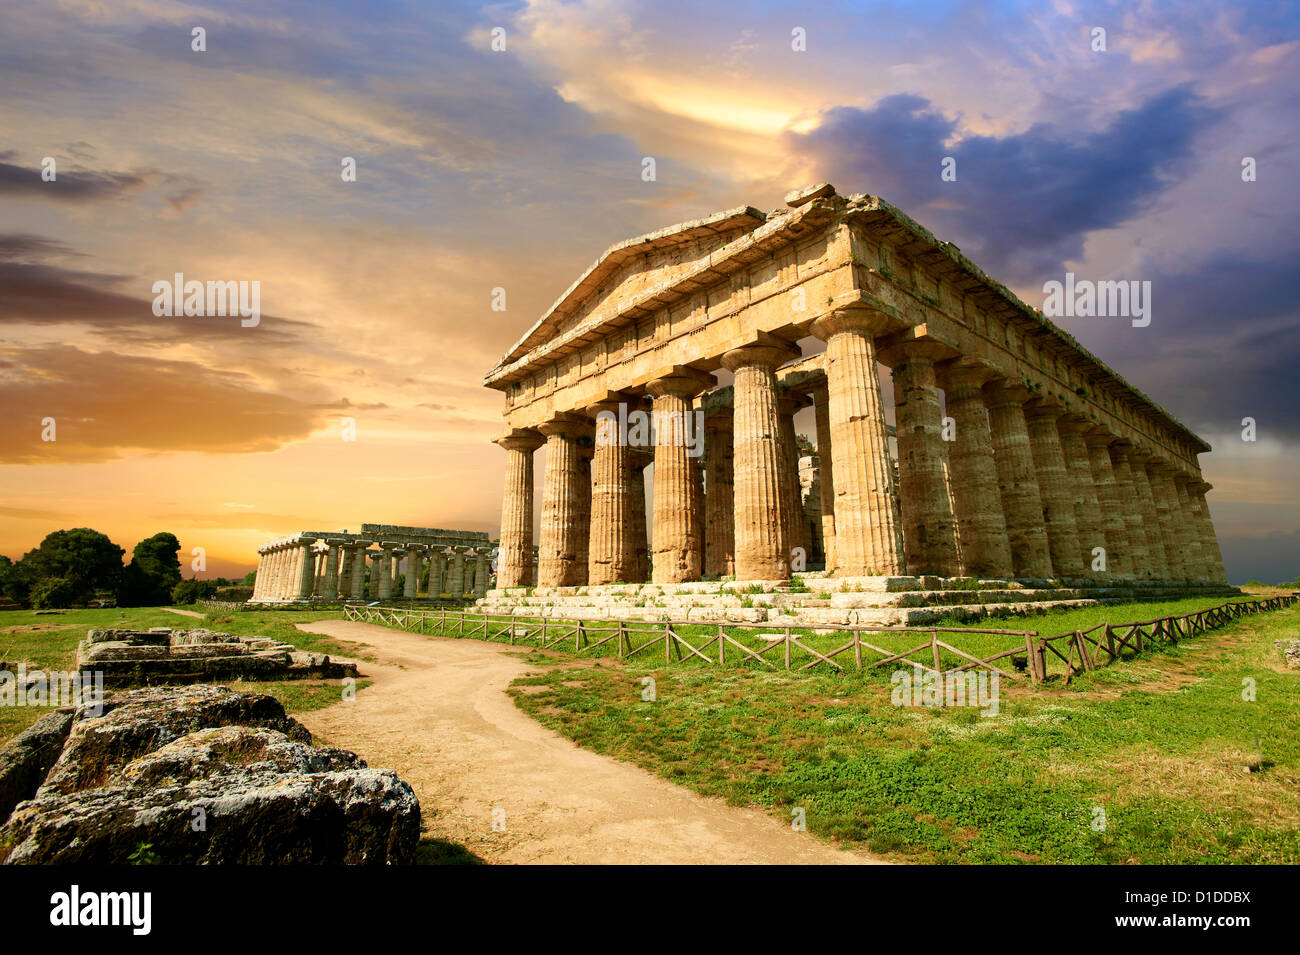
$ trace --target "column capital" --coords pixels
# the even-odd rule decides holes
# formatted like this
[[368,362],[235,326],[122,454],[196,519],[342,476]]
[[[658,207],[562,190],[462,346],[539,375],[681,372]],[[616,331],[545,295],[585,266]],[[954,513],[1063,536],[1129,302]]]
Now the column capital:
[[671,374],[665,375],[647,383],[646,390],[654,398],[671,395],[686,399],[691,399],[716,386],[717,382],[713,375],[684,366],[679,368],[675,368]]
[[985,384],[999,376],[995,369],[971,358],[958,358],[938,365],[936,370],[945,389],[961,387],[982,388]]
[[545,443],[545,437],[535,429],[513,429],[493,441],[505,450],[534,451]]
[[1011,379],[1001,378],[989,382],[982,387],[987,399],[992,403],[1003,404],[1011,404],[1015,403],[1023,405],[1032,395],[1023,382]]
[[1090,447],[1097,447],[1108,448],[1119,440],[1116,436],[1111,433],[1102,426],[1096,425],[1092,429],[1084,431],[1083,435],[1086,445]]
[[958,357],[960,353],[958,349],[937,340],[924,338],[904,338],[891,336],[887,339],[877,339],[877,359],[890,368],[919,360],[923,361],[938,362]]
[[905,323],[884,311],[865,304],[859,304],[835,309],[813,321],[809,329],[810,334],[824,341],[840,333],[854,333],[873,338],[884,333],[900,329]]
[[785,340],[767,333],[760,333],[754,341],[729,350],[722,355],[720,359],[725,369],[733,372],[742,367],[761,366],[774,369],[785,362],[800,357],[801,351],[794,345]]
[[1188,490],[1202,496],[1212,490],[1213,485],[1203,480],[1193,482],[1188,484]]
[[1062,432],[1077,434],[1084,436],[1096,428],[1096,423],[1078,413],[1066,411],[1058,421],[1058,427]]
[[1055,398],[1034,395],[1025,402],[1025,413],[1027,418],[1049,418],[1056,419],[1062,417],[1066,412],[1066,408]]
[[538,426],[537,430],[546,437],[557,436],[576,438],[583,436],[590,427],[590,421],[586,416],[569,412],[559,414]]

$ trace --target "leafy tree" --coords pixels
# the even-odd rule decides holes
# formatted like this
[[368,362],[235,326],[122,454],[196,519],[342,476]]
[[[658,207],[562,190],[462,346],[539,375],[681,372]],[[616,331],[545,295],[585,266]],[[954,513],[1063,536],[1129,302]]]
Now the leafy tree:
[[255,585],[257,575],[255,571],[249,571],[243,578],[243,585],[251,587]]
[[49,533],[38,547],[25,554],[15,570],[33,592],[41,581],[51,578],[63,578],[72,589],[71,603],[81,603],[92,599],[96,589],[115,589],[121,579],[123,550],[105,535],[89,528],[76,528]]
[[207,581],[194,578],[184,579],[174,586],[171,592],[171,603],[177,605],[194,603],[202,599],[208,599],[217,591],[216,581]]
[[119,606],[158,606],[170,603],[172,589],[182,580],[177,553],[181,546],[175,535],[168,532],[160,532],[138,543],[133,550],[131,563],[124,569],[117,597]]
[[37,609],[66,608],[77,602],[82,602],[77,598],[80,596],[73,583],[66,578],[60,577],[46,577],[37,582],[30,592],[31,605]]
[[0,598],[24,604],[27,602],[31,584],[22,576],[18,566],[8,557],[0,554]]

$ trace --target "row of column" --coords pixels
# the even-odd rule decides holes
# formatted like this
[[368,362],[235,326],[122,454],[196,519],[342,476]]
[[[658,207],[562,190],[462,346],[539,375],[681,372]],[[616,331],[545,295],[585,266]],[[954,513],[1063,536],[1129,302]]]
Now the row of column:
[[[924,341],[891,346],[886,357],[894,376],[898,467],[894,475],[878,373],[876,341],[888,319],[869,308],[850,308],[817,319],[811,332],[826,341],[826,386],[813,391],[821,472],[821,522],[827,565],[843,576],[919,574],[1000,578],[1135,578],[1186,581],[1224,581],[1222,562],[1205,498],[1209,485],[970,359],[952,359],[950,350]],[[739,580],[787,579],[795,549],[804,546],[792,415],[804,397],[780,392],[775,369],[799,353],[783,341],[769,340],[728,351],[721,362],[734,375],[732,415],[706,420],[706,468],[671,428],[659,427],[654,448],[652,580],[660,584],[733,574]],[[579,413],[560,414],[535,431],[516,431],[497,442],[508,451],[498,586],[532,585],[533,452],[547,445],[537,583],[546,586],[645,581],[644,469],[651,455],[595,428],[614,426],[599,414],[641,401],[639,396],[615,394]],[[647,385],[656,417],[685,421],[697,396],[714,384],[711,376],[685,370]],[[945,435],[941,386],[955,427]]]
[[[287,601],[312,599],[387,599],[400,596],[410,600],[425,592],[424,573],[428,565],[427,596],[481,597],[489,590],[491,575],[490,550],[460,546],[442,548],[380,541],[378,550],[369,550],[371,542],[327,538],[325,550],[316,549],[317,538],[300,537],[261,548],[252,601]],[[403,575],[402,592],[398,593],[399,575]]]

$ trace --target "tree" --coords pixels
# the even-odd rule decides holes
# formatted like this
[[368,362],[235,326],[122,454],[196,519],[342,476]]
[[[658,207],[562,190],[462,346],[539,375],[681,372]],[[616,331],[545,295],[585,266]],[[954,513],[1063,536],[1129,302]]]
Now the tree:
[[29,551],[15,567],[15,571],[33,593],[37,585],[48,578],[60,578],[66,581],[71,593],[66,604],[86,602],[93,598],[96,588],[115,589],[123,574],[122,559],[125,552],[105,535],[89,528],[75,528],[49,533],[37,548]]
[[205,581],[194,578],[182,580],[172,588],[170,598],[172,604],[178,605],[195,603],[199,600],[210,598],[217,590],[216,582],[210,581]]
[[175,535],[168,532],[160,532],[139,542],[133,550],[131,563],[124,569],[117,597],[119,606],[158,606],[170,603],[172,590],[182,580],[177,553],[181,546]]
[[256,571],[249,571],[243,578],[243,585],[251,587],[255,585],[257,575]]
[[7,556],[0,555],[0,598],[26,605],[28,598],[30,585],[23,577],[17,565]]
[[32,589],[30,594],[31,604],[35,609],[64,608],[71,606],[77,600],[78,594],[72,582],[62,577],[47,577],[39,581]]

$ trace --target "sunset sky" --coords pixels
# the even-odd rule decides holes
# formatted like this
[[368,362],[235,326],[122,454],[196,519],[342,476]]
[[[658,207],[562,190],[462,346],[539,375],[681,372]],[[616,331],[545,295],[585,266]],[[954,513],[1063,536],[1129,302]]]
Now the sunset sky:
[[[1083,344],[1215,446],[1202,460],[1230,578],[1277,580],[1300,574],[1300,218],[1296,217],[1300,115],[1300,16],[1292,4],[1112,3],[695,4],[672,2],[393,3],[257,2],[194,4],[146,0],[0,0],[0,552],[17,558],[57,527],[94,526],[125,547],[161,529],[208,553],[208,575],[249,571],[259,542],[297,530],[402,523],[498,532],[504,453],[492,444],[503,404],[482,375],[606,246],[635,235],[742,203],[774,210],[787,190],[819,181],[889,199],[1037,306],[1049,279],[1150,279],[1154,296],[1150,327],[1097,318],[1059,320]],[[190,279],[260,281],[262,320],[255,328],[231,318],[154,317],[152,284],[180,272]],[[942,157],[957,158],[958,181],[940,181]],[[341,158],[356,158],[357,182],[342,181]],[[657,182],[641,181],[644,156],[656,157]],[[1258,181],[1242,182],[1242,158],[1256,159]],[[1258,441],[1242,441],[1242,418],[1257,420]],[[206,30],[206,52],[191,50],[193,27]],[[508,294],[504,313],[489,308],[496,286]],[[341,420],[356,419],[356,441],[342,440]],[[492,51],[492,29],[505,29],[506,51]],[[1106,51],[1093,51],[1093,28],[1106,29]],[[57,440],[42,441],[44,418],[55,418]],[[56,181],[41,180],[44,158],[55,159]],[[794,29],[806,33],[806,51],[791,49]]]

